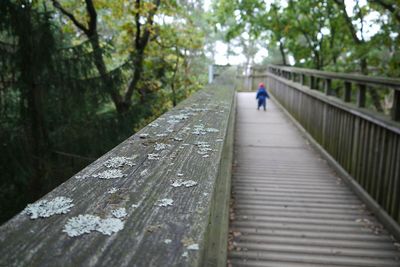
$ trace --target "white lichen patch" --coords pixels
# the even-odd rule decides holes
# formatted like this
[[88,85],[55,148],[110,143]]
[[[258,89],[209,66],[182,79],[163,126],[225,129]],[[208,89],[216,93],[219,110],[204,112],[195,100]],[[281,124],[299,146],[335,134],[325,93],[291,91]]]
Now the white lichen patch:
[[183,141],[183,138],[178,137],[174,137],[174,141]]
[[199,250],[199,245],[197,244],[192,244],[188,246],[187,249],[190,250]]
[[49,217],[53,215],[60,214],[65,214],[69,212],[70,210],[74,205],[73,203],[72,205],[73,200],[69,198],[63,197],[57,197],[51,200],[42,200],[35,202],[37,203],[29,204],[27,206],[22,213],[24,213],[30,216],[30,219],[36,219],[40,217],[44,218]]
[[163,143],[156,143],[154,147],[155,149],[155,151],[159,151],[164,150],[168,147],[168,145]]
[[108,194],[112,194],[118,192],[116,191],[120,190],[114,187],[110,188],[107,192]]
[[165,239],[164,242],[165,244],[169,244],[173,241],[170,239]]
[[80,215],[77,217],[70,218],[67,222],[63,230],[63,232],[67,233],[70,237],[75,237],[84,234],[90,233],[90,232],[95,230],[100,220],[100,218],[96,216],[87,214],[85,215]]
[[177,187],[182,187],[180,186],[189,187],[196,186],[198,183],[192,180],[187,180],[177,179],[179,180],[175,180],[171,185],[171,186],[176,188]]
[[144,176],[148,174],[148,169],[144,169],[146,170],[141,171],[140,176]]
[[214,128],[206,128],[205,131],[209,133],[215,133],[219,132],[219,130]]
[[162,207],[172,206],[173,202],[173,200],[171,199],[162,199],[158,201],[157,206]]
[[175,120],[183,120],[188,119],[190,114],[188,113],[185,114],[181,113],[183,114],[173,115],[169,116],[170,119]]
[[93,231],[97,231],[105,235],[110,235],[123,229],[124,224],[121,220],[113,218],[105,219],[101,219],[100,217],[88,214],[84,215],[80,215],[77,217],[70,218],[67,222],[63,230],[63,232],[67,233],[69,237],[74,237],[89,233]]
[[151,127],[157,127],[160,125],[156,122],[153,122],[148,125]]
[[95,230],[105,235],[110,235],[113,233],[115,233],[123,229],[124,225],[124,222],[119,219],[111,218],[107,218],[109,219],[101,219],[96,229]]
[[200,125],[195,125],[193,128],[192,134],[197,135],[205,135],[207,133],[205,129],[203,124],[198,124]]
[[196,186],[198,183],[192,180],[187,180],[189,181],[185,181],[183,185],[186,187],[189,187]]
[[185,175],[182,173],[177,173],[178,178],[179,177],[183,177]]
[[104,165],[105,167],[110,168],[120,168],[126,165],[130,166],[134,166],[135,164],[132,162],[133,158],[123,157],[114,157],[109,159],[104,163]]
[[76,175],[75,178],[80,180],[81,179],[85,179],[89,177],[86,175]]
[[209,156],[210,155],[206,154],[201,157],[205,158],[208,158]]
[[138,136],[143,139],[150,137],[149,136],[149,134],[145,133],[143,133]]
[[201,155],[207,155],[210,151],[214,151],[210,148],[210,145],[206,142],[198,142],[194,144],[198,147],[198,149],[197,153]]
[[114,217],[119,218],[123,218],[127,216],[127,213],[125,208],[119,208],[117,209],[111,211],[111,212]]
[[188,253],[186,250],[182,255],[182,257],[187,258],[188,257]]
[[168,134],[162,133],[160,134],[156,134],[157,137],[164,137],[168,136]]
[[93,177],[101,179],[113,179],[122,178],[126,176],[120,171],[122,170],[114,169],[109,169],[111,170],[106,170],[100,173],[92,175]]
[[217,139],[214,141],[219,142],[223,142],[223,139]]
[[138,204],[132,204],[131,207],[133,209],[135,209],[139,207],[140,205],[140,203],[136,203]]
[[148,154],[147,157],[149,160],[159,160],[160,159],[160,155],[158,154]]
[[196,146],[204,148],[205,147],[210,147],[210,144],[209,146],[208,142],[199,141],[195,143]]
[[167,121],[169,124],[176,124],[180,122],[179,120],[171,119]]

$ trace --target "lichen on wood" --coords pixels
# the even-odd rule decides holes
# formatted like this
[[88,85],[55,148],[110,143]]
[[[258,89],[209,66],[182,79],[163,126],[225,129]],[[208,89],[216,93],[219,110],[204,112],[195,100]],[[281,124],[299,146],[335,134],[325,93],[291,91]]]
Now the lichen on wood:
[[40,217],[44,218],[49,217],[53,215],[60,214],[65,214],[69,212],[70,210],[74,205],[73,203],[72,205],[73,200],[69,198],[63,197],[57,197],[51,200],[42,200],[35,202],[37,203],[29,204],[27,206],[22,213],[24,213],[30,216],[31,219],[36,219]]

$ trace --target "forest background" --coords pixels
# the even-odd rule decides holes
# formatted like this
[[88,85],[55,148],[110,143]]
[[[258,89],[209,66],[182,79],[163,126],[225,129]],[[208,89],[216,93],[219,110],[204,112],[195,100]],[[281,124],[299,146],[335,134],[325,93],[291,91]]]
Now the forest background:
[[[179,0],[1,0],[0,6],[0,222],[3,222],[43,195],[166,111],[204,86],[207,80],[207,66],[222,55],[217,43],[223,43],[227,49],[223,56],[227,60],[238,55],[242,58],[243,70],[254,64],[281,64],[325,70],[393,77],[400,77],[400,10],[398,0],[298,0],[278,1],[234,0],[205,1]],[[369,90],[369,103],[374,110],[389,113],[392,95],[386,90]],[[336,88],[337,95],[341,95],[341,88]]]

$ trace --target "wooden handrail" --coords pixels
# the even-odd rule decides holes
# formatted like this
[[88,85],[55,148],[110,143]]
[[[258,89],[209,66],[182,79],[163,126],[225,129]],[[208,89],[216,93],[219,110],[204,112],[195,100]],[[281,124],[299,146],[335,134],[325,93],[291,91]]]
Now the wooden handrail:
[[234,103],[234,88],[232,79],[222,78],[190,97],[88,166],[0,227],[0,266],[206,266],[206,262],[217,262],[222,266],[226,265],[226,254],[230,191],[230,175],[233,143]]
[[[388,89],[393,90],[393,105],[391,109],[390,116],[393,121],[400,121],[400,79],[380,77],[373,77],[365,75],[329,72],[309,69],[274,65],[270,65],[266,68],[259,69],[253,68],[249,78],[254,79],[265,79],[270,73],[298,83],[311,89],[318,89],[318,78],[324,82],[324,91],[326,95],[333,95],[332,86],[333,80],[339,80],[343,82],[343,102],[351,102],[352,85],[355,84],[357,87],[356,103],[358,107],[362,108],[366,107],[367,92],[370,87],[379,87],[379,89],[387,88]],[[306,85],[306,77],[309,77],[308,85]],[[299,80],[295,78],[299,76]]]
[[320,78],[341,80],[358,84],[373,85],[377,86],[390,87],[396,90],[400,90],[400,79],[380,77],[372,77],[367,75],[355,74],[351,74],[331,72],[301,68],[274,65],[270,65],[269,68],[277,70],[285,71],[291,73],[304,74]]

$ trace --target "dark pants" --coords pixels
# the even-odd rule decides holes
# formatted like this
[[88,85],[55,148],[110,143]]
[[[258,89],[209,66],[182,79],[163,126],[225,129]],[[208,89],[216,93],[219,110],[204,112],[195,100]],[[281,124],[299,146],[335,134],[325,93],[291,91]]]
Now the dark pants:
[[266,99],[264,98],[265,99],[260,98],[259,100],[258,98],[258,110],[262,105],[265,111],[266,109]]

